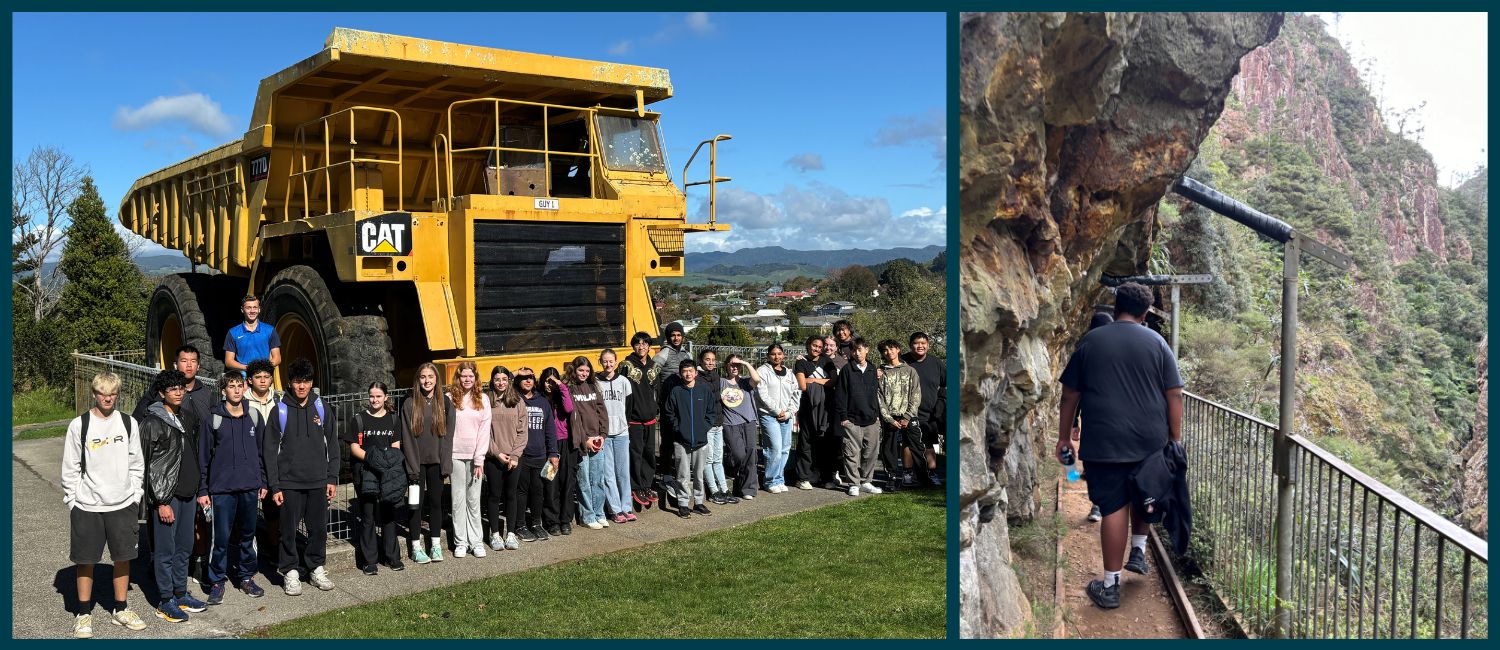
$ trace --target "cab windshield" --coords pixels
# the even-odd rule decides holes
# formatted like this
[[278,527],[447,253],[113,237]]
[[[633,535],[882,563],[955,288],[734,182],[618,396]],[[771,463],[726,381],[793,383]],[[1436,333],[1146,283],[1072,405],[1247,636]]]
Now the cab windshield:
[[629,116],[601,115],[596,116],[598,132],[605,164],[612,170],[641,172],[665,172],[664,162],[661,152],[659,135],[656,120]]

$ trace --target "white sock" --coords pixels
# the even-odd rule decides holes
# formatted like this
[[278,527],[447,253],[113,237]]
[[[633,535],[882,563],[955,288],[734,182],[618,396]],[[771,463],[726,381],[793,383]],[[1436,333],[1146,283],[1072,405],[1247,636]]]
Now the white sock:
[[1131,547],[1139,549],[1143,552],[1146,550],[1147,542],[1147,535],[1137,535],[1132,534],[1131,537]]
[[1114,586],[1119,583],[1121,572],[1119,571],[1105,571],[1104,576],[1104,585],[1106,588]]

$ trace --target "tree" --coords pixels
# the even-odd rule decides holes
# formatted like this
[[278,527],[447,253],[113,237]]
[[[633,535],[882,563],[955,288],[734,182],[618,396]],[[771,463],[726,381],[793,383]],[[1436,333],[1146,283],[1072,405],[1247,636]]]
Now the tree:
[[855,263],[836,272],[829,282],[828,289],[832,298],[840,298],[854,302],[868,301],[878,285],[876,278],[869,268]]
[[787,280],[782,284],[783,290],[788,292],[797,291],[801,291],[816,286],[817,281],[804,275],[797,275]]
[[63,339],[63,331],[55,314],[47,315],[40,321],[33,321],[29,316],[31,309],[29,293],[23,289],[21,283],[13,283],[13,314],[26,314],[27,316],[14,319],[13,336],[13,392],[19,393],[45,386],[62,387],[68,385],[71,368],[69,363],[67,343]]
[[54,308],[60,295],[62,280],[58,269],[44,272],[44,264],[63,242],[64,217],[68,207],[78,195],[88,171],[69,155],[56,148],[38,146],[31,151],[26,160],[13,166],[13,210],[12,235],[13,277],[17,277],[30,306],[32,322],[39,322]]
[[68,278],[57,306],[59,321],[64,324],[67,340],[74,349],[89,351],[133,349],[143,346],[146,297],[140,272],[129,257],[126,244],[110,223],[92,178],[84,177],[79,195],[67,209],[71,220],[58,269]]

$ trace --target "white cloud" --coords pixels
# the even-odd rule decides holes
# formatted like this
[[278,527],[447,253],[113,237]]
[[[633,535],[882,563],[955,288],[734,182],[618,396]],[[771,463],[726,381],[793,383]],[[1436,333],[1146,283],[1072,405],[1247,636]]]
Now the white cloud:
[[228,118],[217,103],[200,92],[169,97],[158,97],[138,108],[119,107],[114,118],[114,127],[119,130],[144,130],[161,124],[180,123],[191,129],[210,136],[221,137],[230,134],[233,130]]
[[618,42],[609,47],[607,51],[612,55],[623,55],[629,52],[632,47],[632,42],[627,39]]
[[[842,190],[822,183],[812,183],[805,187],[788,186],[775,194],[761,194],[737,188],[720,191],[717,219],[734,227],[731,232],[693,236],[688,242],[694,252],[709,250],[730,250],[758,246],[780,246],[803,250],[849,249],[877,249],[908,246],[942,245],[946,240],[946,207],[935,210],[924,206],[895,216],[886,198],[850,195]],[[700,197],[694,221],[701,222],[707,219],[707,202]]]
[[924,146],[929,148],[933,156],[940,161],[946,161],[947,151],[947,129],[945,117],[939,109],[934,108],[921,115],[901,115],[888,118],[874,136],[873,143],[877,146]]
[[715,31],[717,26],[711,21],[710,16],[707,12],[691,12],[685,18],[685,23],[692,32],[701,36],[705,36],[711,34]]
[[821,155],[814,153],[802,153],[793,156],[785,161],[785,164],[802,172],[825,169]]

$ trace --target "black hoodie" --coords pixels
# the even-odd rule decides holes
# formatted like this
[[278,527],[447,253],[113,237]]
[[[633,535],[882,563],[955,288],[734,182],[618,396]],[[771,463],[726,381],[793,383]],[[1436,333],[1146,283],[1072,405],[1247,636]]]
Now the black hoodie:
[[[269,420],[265,425],[266,434],[263,438],[263,459],[269,493],[274,493],[289,489],[296,490],[322,488],[326,485],[337,484],[340,467],[340,450],[332,424],[326,418],[320,422],[315,403],[318,395],[309,395],[305,406],[298,405],[294,396],[289,391],[272,411]],[[283,407],[287,412],[285,431],[282,430],[280,412]],[[331,417],[325,405],[324,418]]]

